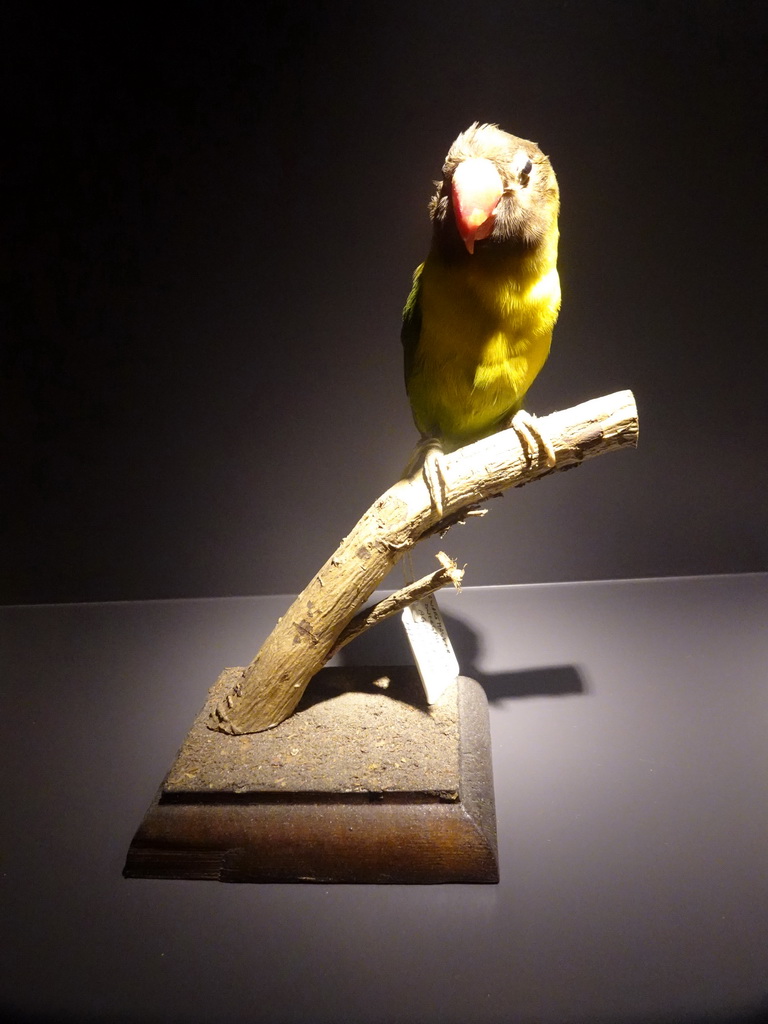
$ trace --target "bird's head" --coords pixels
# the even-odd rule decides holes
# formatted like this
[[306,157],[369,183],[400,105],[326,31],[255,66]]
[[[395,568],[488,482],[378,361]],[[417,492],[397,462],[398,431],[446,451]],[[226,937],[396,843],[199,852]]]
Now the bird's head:
[[530,252],[556,232],[559,201],[557,182],[549,160],[535,143],[513,136],[492,125],[475,123],[458,137],[449,150],[443,168],[443,176],[430,203],[436,244],[447,254],[507,253],[511,251]]

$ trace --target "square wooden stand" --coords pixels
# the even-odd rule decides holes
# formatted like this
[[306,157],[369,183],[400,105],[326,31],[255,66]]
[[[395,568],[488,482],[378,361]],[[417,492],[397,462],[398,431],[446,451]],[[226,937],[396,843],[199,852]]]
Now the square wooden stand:
[[483,689],[473,680],[462,676],[435,706],[426,705],[415,667],[398,666],[385,668],[325,668],[312,680],[295,714],[272,731],[234,737],[207,729],[209,710],[243,670],[226,669],[215,684],[131,844],[123,874],[127,877],[217,880],[231,882],[411,883],[498,882],[496,831],[487,704]]

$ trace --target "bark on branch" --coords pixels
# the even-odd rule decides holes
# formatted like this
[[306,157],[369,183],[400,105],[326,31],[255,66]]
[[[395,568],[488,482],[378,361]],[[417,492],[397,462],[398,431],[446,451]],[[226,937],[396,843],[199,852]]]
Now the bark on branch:
[[222,700],[211,715],[210,728],[233,734],[261,731],[277,725],[292,713],[310,680],[340,645],[344,629],[400,558],[423,537],[464,517],[482,502],[512,486],[520,486],[558,470],[569,469],[590,458],[637,443],[638,429],[637,409],[631,391],[621,391],[539,419],[539,428],[549,436],[557,458],[554,468],[542,461],[528,460],[515,431],[507,429],[443,457],[444,494],[442,519],[435,511],[421,474],[399,481],[376,500],[279,621],[232,691]]
[[439,552],[437,556],[442,568],[396,591],[373,606],[356,613],[340,634],[330,653],[330,657],[366,630],[392,616],[410,604],[425,597],[450,584],[460,590],[465,569],[459,569],[455,562],[443,552]]

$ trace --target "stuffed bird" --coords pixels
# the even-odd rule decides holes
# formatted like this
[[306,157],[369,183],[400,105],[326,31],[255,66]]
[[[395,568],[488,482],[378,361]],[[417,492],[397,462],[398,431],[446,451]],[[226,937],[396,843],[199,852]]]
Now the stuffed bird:
[[533,419],[520,409],[526,394],[546,360],[560,305],[560,288],[557,268],[559,189],[551,164],[535,143],[510,135],[494,125],[474,123],[451,145],[429,211],[433,226],[432,244],[425,262],[417,268],[403,315],[402,336],[406,386],[416,425],[423,437],[405,474],[413,473],[420,465],[437,511],[442,515],[440,456],[508,425],[516,429],[529,459],[542,452],[548,464],[554,464],[554,452]]

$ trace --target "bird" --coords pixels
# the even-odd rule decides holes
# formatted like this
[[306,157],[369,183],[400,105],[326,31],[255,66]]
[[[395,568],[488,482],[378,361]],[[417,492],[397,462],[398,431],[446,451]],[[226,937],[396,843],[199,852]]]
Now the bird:
[[410,476],[421,469],[437,514],[443,515],[442,456],[510,425],[518,433],[527,459],[542,458],[551,466],[556,459],[549,439],[522,405],[529,388],[547,359],[562,296],[557,268],[559,189],[552,165],[536,143],[514,136],[494,124],[474,122],[451,144],[429,205],[433,237],[427,257],[414,271],[412,287],[403,312],[401,335],[407,395],[421,440],[403,475]]

